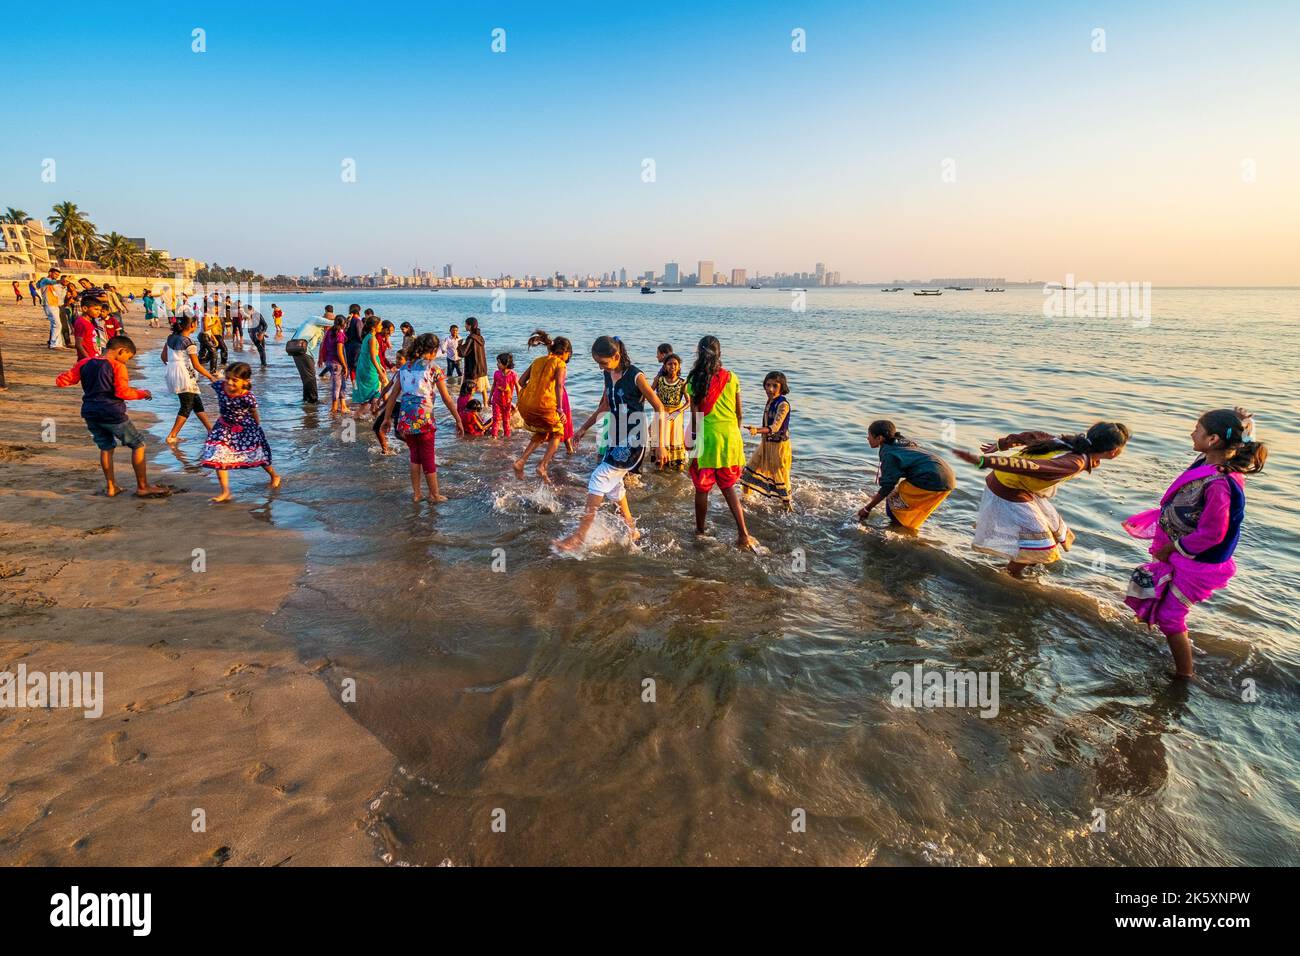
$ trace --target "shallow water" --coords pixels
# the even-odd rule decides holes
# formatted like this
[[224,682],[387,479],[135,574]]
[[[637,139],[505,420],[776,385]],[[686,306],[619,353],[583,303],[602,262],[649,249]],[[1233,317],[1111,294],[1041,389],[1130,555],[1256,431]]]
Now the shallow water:
[[[790,292],[717,290],[676,294],[511,292],[497,314],[488,293],[366,292],[280,297],[287,332],[326,303],[361,302],[391,320],[438,332],[474,313],[485,327],[489,356],[512,350],[522,373],[527,332],[539,326],[576,341],[569,388],[579,421],[596,403],[600,377],[585,348],[597,334],[620,334],[648,374],[658,342],[671,341],[688,362],[700,334],[718,335],[727,365],[741,376],[749,422],[761,415],[761,375],[779,367],[791,380],[795,513],[752,504],[750,526],[765,553],[740,554],[720,498],[713,500],[712,538],[692,535],[691,488],[686,476],[650,474],[629,496],[645,538],[630,546],[609,509],[581,559],[553,557],[549,542],[575,525],[595,455],[591,437],[572,460],[559,456],[555,489],[515,480],[507,465],[525,439],[458,441],[449,428],[439,434],[440,475],[449,504],[411,506],[405,456],[380,457],[365,419],[349,444],[323,411],[303,410],[295,368],[277,342],[255,386],[285,486],[269,508],[272,520],[309,534],[308,572],[272,625],[299,641],[303,658],[329,657],[328,681],[357,680],[354,716],[391,748],[402,768],[369,811],[378,851],[389,861],[421,864],[666,863],[815,864],[1268,864],[1300,862],[1296,591],[1300,513],[1288,494],[1297,461],[1298,290],[1155,290],[1150,328],[1122,319],[1044,319],[1041,291],[946,293],[941,299],[849,290],[809,291],[806,314],[792,313]],[[1136,434],[1125,456],[1063,487],[1056,504],[1078,535],[1074,552],[1031,584],[1013,583],[968,547],[983,476],[958,462],[959,487],[915,539],[852,521],[876,468],[864,426],[882,416],[923,442],[969,446],[1014,429],[1079,429],[1102,417],[1126,421]],[[1191,616],[1200,679],[1189,689],[1171,685],[1165,643],[1130,620],[1121,600],[1128,572],[1144,553],[1118,526],[1123,516],[1150,507],[1191,457],[1188,434],[1201,410],[1238,403],[1253,408],[1272,452],[1266,472],[1252,478],[1237,579]],[[893,707],[890,676],[918,665],[998,673],[1001,709],[989,719],[970,709]],[[247,508],[266,504],[261,472],[232,482]],[[200,445],[193,425],[179,454],[193,465]],[[1241,700],[1245,680],[1258,688],[1255,703]],[[796,811],[806,814],[806,832],[791,831]]]

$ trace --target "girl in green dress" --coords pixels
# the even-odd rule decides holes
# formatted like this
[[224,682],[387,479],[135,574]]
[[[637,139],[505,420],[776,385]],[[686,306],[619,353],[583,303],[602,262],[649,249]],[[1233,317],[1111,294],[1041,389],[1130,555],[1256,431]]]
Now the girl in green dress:
[[736,487],[746,460],[741,429],[742,410],[737,377],[722,366],[720,341],[714,336],[706,336],[699,341],[696,361],[688,376],[686,389],[690,402],[694,447],[689,472],[695,491],[696,535],[704,535],[710,490],[716,485],[726,501],[737,526],[737,547],[755,550],[758,542],[747,532],[742,505]]
[[373,315],[366,318],[363,328],[363,337],[358,358],[352,400],[355,406],[367,402],[371,415],[377,414],[379,398],[387,384],[387,376],[382,367],[377,336],[380,319]]

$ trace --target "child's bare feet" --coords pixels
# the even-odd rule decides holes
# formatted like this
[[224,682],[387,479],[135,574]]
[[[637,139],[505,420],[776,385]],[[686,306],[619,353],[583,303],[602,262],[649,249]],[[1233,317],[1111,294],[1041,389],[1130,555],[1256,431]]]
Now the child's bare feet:
[[170,435],[164,440],[168,444],[177,444],[181,441],[179,435]]
[[544,466],[539,465],[536,472],[537,476],[546,484],[552,484],[548,469]]
[[629,530],[629,537],[631,542],[636,543],[641,539],[642,535],[640,531],[635,527],[631,527]]
[[106,496],[111,497],[117,496],[121,492],[121,488],[114,483],[107,484],[104,492]]
[[215,503],[219,503],[231,500],[232,496],[231,491],[225,491],[220,494],[211,498],[210,501]]
[[273,476],[269,486],[273,489],[276,489],[280,487],[282,483],[282,478],[278,473]]
[[430,501],[434,503],[439,503],[446,502],[450,500],[447,496],[440,494],[430,497]]
[[555,539],[552,543],[556,549],[567,552],[575,550],[581,545],[582,541],[576,534],[560,539]]
[[744,550],[756,551],[759,545],[756,539],[751,536],[747,535],[738,537],[737,543],[737,547]]
[[523,480],[524,478],[524,474],[525,462],[517,460],[517,461],[512,462],[512,467],[518,479]]
[[138,487],[135,493],[135,497],[148,498],[154,498],[167,497],[171,495],[173,489],[167,486],[151,485],[144,485]]

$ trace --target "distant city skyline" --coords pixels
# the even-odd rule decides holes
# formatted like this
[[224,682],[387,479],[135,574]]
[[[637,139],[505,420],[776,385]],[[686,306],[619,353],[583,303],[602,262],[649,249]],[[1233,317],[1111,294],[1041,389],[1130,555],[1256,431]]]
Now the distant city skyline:
[[[144,17],[80,0],[60,5],[59,56],[67,62],[134,62],[147,68],[115,70],[111,95],[90,92],[75,76],[33,68],[51,37],[47,11],[22,4],[6,14],[7,100],[22,106],[0,142],[0,203],[46,217],[54,202],[75,201],[92,220],[180,255],[277,274],[304,275],[324,261],[344,262],[350,274],[454,265],[462,274],[548,274],[558,268],[628,269],[629,278],[676,261],[687,271],[707,256],[726,277],[824,265],[857,282],[939,274],[1137,280],[1159,284],[1300,285],[1295,223],[1300,220],[1300,125],[1293,99],[1300,86],[1299,6],[1246,1],[1227,14],[1212,2],[1190,2],[1176,10],[1098,1],[1084,10],[1056,5],[984,7],[948,2],[898,8],[813,1],[798,8],[757,0],[740,16],[710,15],[695,5],[541,7],[514,2],[486,9],[391,3],[383,16],[357,17],[353,5],[324,0],[306,16],[295,8],[161,7]],[[505,51],[493,53],[492,30],[500,28]]]

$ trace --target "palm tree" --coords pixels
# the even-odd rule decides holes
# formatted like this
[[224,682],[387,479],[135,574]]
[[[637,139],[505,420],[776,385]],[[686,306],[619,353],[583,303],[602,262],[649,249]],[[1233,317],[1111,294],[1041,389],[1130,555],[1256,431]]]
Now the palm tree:
[[98,259],[100,265],[113,271],[115,275],[132,272],[141,259],[139,250],[128,238],[114,231],[100,237],[101,249]]
[[0,218],[0,222],[4,222],[19,225],[24,224],[30,217],[25,211],[12,207],[8,207],[6,211]]
[[166,276],[168,268],[168,260],[164,258],[159,250],[148,250],[141,258],[140,266],[146,274],[157,277]]
[[95,247],[97,231],[93,223],[80,211],[75,203],[65,201],[54,206],[53,215],[47,220],[54,227],[53,234],[57,248],[61,250],[65,258],[86,259]]

